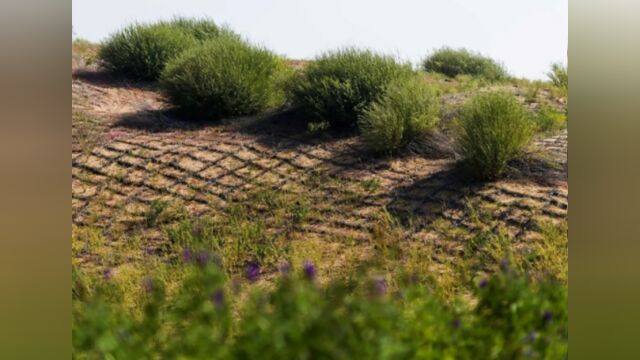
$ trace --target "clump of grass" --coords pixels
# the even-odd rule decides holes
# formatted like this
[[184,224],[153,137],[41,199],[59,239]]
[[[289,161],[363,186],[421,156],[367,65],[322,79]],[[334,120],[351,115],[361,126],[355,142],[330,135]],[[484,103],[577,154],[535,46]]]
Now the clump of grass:
[[243,41],[229,37],[221,37],[205,43],[201,46],[190,49],[169,63],[161,77],[162,90],[172,103],[188,115],[218,119],[223,117],[249,115],[282,105],[285,101],[284,91],[280,87],[281,83],[287,75],[287,67],[283,60],[267,49],[255,47]]
[[457,143],[459,152],[462,157],[465,168],[472,177],[483,179],[491,179],[501,175],[504,171],[508,162],[516,157],[532,138],[534,128],[530,113],[511,94],[500,92],[494,92],[478,95],[465,105],[460,113]]
[[534,118],[535,125],[538,132],[550,132],[559,129],[563,128],[566,124],[567,118],[565,113],[558,111],[547,105],[541,104]]
[[369,105],[381,97],[390,83],[395,80],[409,77],[412,73],[411,67],[406,64],[400,64],[392,57],[378,54],[368,50],[361,50],[353,48],[347,48],[322,54],[314,61],[305,66],[303,71],[288,84],[293,103],[302,107],[315,121],[328,122],[332,128],[355,128],[358,118]]
[[151,24],[134,23],[115,33],[106,41],[100,49],[98,56],[107,69],[137,80],[156,80],[168,62],[186,50],[197,45],[201,42],[222,36],[237,38],[238,36],[226,29],[218,27],[213,21],[205,19],[198,19],[176,18],[170,21],[163,21]]
[[564,89],[568,89],[568,71],[567,67],[560,63],[555,63],[551,65],[551,71],[547,73],[547,75],[554,85],[560,88]]
[[155,199],[150,204],[144,215],[145,222],[148,228],[182,219],[187,216],[187,211],[183,204],[176,203],[172,203],[165,201]]
[[414,77],[405,81],[397,81],[390,85],[383,96],[365,109],[359,120],[359,126],[365,142],[371,150],[381,153],[393,153],[406,147],[409,143],[435,126],[439,119],[439,101],[435,93],[421,77]]
[[461,75],[470,75],[486,79],[492,81],[498,81],[508,79],[508,74],[502,65],[492,59],[470,51],[465,49],[455,49],[444,47],[434,52],[424,60],[422,66],[425,71],[430,72],[440,73],[452,78]]

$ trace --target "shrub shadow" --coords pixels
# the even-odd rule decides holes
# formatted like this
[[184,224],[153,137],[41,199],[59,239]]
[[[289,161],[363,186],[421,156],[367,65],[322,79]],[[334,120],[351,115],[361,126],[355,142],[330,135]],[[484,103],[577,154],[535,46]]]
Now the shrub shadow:
[[350,139],[356,135],[356,131],[333,131],[329,130],[325,131],[311,132],[308,127],[311,122],[303,110],[295,107],[292,107],[273,111],[257,116],[238,119],[231,119],[226,121],[234,131],[257,137],[258,142],[263,145],[280,149],[294,148],[298,146],[328,143]]
[[482,182],[474,181],[464,176],[459,166],[454,163],[440,171],[408,185],[399,187],[391,191],[391,202],[386,206],[389,213],[401,223],[406,226],[411,224],[416,225],[416,221],[421,224],[427,224],[440,217],[444,209],[464,209],[464,199],[482,186]]
[[319,145],[331,148],[337,157],[355,157],[363,161],[386,164],[390,161],[417,155],[432,159],[449,159],[454,157],[453,145],[449,135],[439,131],[431,132],[413,142],[404,150],[393,155],[376,153],[371,152],[362,141],[356,129],[333,129],[321,130],[313,132],[309,130],[310,119],[303,110],[296,108],[287,108],[259,116],[240,119],[233,119],[225,121],[230,124],[233,130],[248,135],[254,136],[260,144],[277,150],[290,149],[297,149],[310,146]]
[[94,65],[90,66],[85,66],[78,68],[72,70],[72,79],[76,79],[95,86],[117,88],[131,88],[129,87],[151,90],[158,90],[159,86],[157,82],[133,80],[124,76],[109,71],[103,68]]
[[561,164],[554,160],[546,157],[544,153],[526,153],[523,157],[509,162],[504,178],[512,180],[523,180],[532,181],[538,185],[547,186],[556,186],[561,183],[566,183],[568,180],[568,165],[566,162]]
[[170,107],[170,109],[154,110],[144,110],[132,113],[126,114],[117,119],[112,125],[112,127],[121,127],[133,130],[139,130],[156,133],[179,131],[193,131],[202,129],[214,125],[214,123],[207,121],[199,121],[186,118],[175,109]]
[[[390,192],[392,200],[387,206],[387,210],[403,225],[425,225],[440,217],[443,211],[465,211],[465,198],[482,196],[478,192],[495,182],[503,181],[532,182],[538,185],[548,187],[556,187],[567,180],[566,169],[550,160],[546,159],[535,153],[509,163],[507,171],[503,176],[493,180],[484,180],[473,179],[460,162],[452,163],[442,170],[410,184],[396,188]],[[454,220],[454,225],[459,226],[463,224]]]

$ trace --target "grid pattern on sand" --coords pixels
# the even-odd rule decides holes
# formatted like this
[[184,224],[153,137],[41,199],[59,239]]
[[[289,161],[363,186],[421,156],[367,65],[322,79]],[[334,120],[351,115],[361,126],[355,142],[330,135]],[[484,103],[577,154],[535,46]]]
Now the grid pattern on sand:
[[[113,222],[129,222],[140,216],[153,200],[180,200],[195,214],[203,213],[224,205],[259,184],[279,191],[302,192],[311,197],[314,208],[321,217],[311,219],[305,231],[364,237],[375,221],[375,212],[383,206],[401,217],[418,217],[429,220],[442,217],[462,226],[471,226],[464,216],[465,203],[475,199],[496,205],[493,216],[520,233],[524,232],[534,216],[551,219],[565,219],[568,207],[567,189],[513,181],[484,184],[462,184],[448,172],[453,164],[451,160],[431,160],[416,156],[395,160],[367,159],[333,149],[328,145],[290,144],[282,149],[267,146],[251,137],[220,132],[205,138],[183,140],[154,134],[137,134],[107,142],[88,153],[75,153],[72,157],[72,192],[73,222],[78,225],[91,223],[106,227]],[[367,189],[362,185],[367,182],[379,184],[372,189]],[[312,181],[320,175],[333,180]],[[556,149],[557,139],[553,141],[549,142]]]

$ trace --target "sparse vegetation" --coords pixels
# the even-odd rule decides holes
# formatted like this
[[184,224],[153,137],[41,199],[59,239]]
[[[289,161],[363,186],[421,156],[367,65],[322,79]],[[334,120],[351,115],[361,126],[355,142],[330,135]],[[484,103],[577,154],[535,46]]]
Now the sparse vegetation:
[[287,67],[284,61],[268,50],[256,47],[234,38],[221,37],[189,50],[168,64],[161,78],[161,86],[164,93],[180,110],[192,116],[217,119],[228,116],[250,115],[282,105],[285,100],[285,94],[280,85],[287,75]]
[[455,49],[444,47],[434,52],[425,59],[422,65],[424,70],[428,72],[434,72],[443,74],[449,77],[453,78],[459,75],[470,75],[486,79],[492,81],[506,80],[509,76],[503,66],[492,59],[464,49]]
[[221,36],[235,38],[239,37],[227,29],[218,27],[212,20],[194,20],[183,18],[177,18],[170,21],[163,21],[151,24],[135,23],[113,34],[100,48],[99,57],[105,67],[114,72],[139,80],[156,80],[168,62],[186,50],[197,45],[203,41],[217,38]]
[[508,162],[514,158],[532,138],[534,128],[531,116],[525,108],[510,94],[498,92],[478,95],[466,104],[461,112],[458,134],[458,149],[466,169],[471,176],[484,179],[492,179],[502,174]]
[[397,81],[388,87],[384,95],[378,100],[365,109],[359,120],[359,126],[363,137],[369,148],[376,152],[392,153],[406,147],[410,142],[436,125],[439,119],[439,101],[432,88],[420,77],[414,77],[407,80]]
[[392,81],[409,77],[412,73],[410,66],[398,63],[394,58],[378,54],[368,50],[360,50],[353,48],[348,48],[323,54],[314,61],[305,66],[304,70],[288,85],[294,103],[303,107],[308,114],[315,120],[328,122],[333,128],[347,129],[356,127],[358,118],[370,104],[379,99]]
[[547,75],[555,86],[564,89],[568,89],[568,68],[561,63],[555,63],[551,65],[551,71]]

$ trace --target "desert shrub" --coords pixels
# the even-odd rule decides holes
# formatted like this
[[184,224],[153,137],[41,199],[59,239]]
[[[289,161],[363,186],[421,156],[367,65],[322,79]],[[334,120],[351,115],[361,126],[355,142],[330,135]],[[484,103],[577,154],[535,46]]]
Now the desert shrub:
[[251,115],[267,109],[282,105],[286,99],[280,84],[287,72],[287,67],[283,60],[266,49],[255,47],[243,41],[229,37],[220,37],[205,43],[201,46],[190,49],[169,63],[161,77],[161,87],[163,92],[179,109],[192,116],[219,118],[229,116]]
[[565,113],[556,110],[547,105],[542,104],[533,118],[537,132],[548,132],[559,129],[563,128],[566,124],[567,118]]
[[568,87],[568,72],[567,67],[560,63],[555,63],[551,65],[551,71],[547,75],[555,86],[565,89],[569,88]]
[[356,126],[358,117],[366,107],[383,95],[386,88],[393,80],[409,76],[412,72],[409,65],[400,64],[391,57],[378,54],[368,50],[360,50],[353,48],[348,48],[323,54],[314,61],[305,66],[304,70],[290,84],[289,89],[293,102],[303,108],[314,120],[328,122],[333,128],[350,128]]
[[164,21],[151,24],[133,24],[115,33],[104,43],[99,52],[99,57],[106,68],[112,71],[135,79],[146,80],[156,80],[169,60],[173,59],[184,51],[206,40],[213,39],[223,35],[238,38],[231,31],[219,27],[209,20],[201,20],[180,18],[169,21]]
[[257,286],[245,303],[226,286],[226,276],[214,263],[191,260],[171,299],[168,295],[162,280],[148,277],[142,285],[143,293],[142,311],[134,315],[120,303],[119,294],[108,279],[91,290],[81,283],[82,277],[74,271],[73,315],[73,358],[155,358],[278,359],[341,358],[345,359],[446,358],[474,359],[503,358],[566,358],[568,350],[567,292],[565,286],[546,281],[534,283],[508,269],[480,282],[475,288],[476,305],[452,305],[441,298],[437,290],[428,288],[416,281],[399,281],[401,288],[392,291],[382,278],[362,278],[355,284],[333,283],[323,286],[314,281],[315,271],[313,264],[307,263],[302,271],[287,270],[270,291]]
[[407,146],[410,142],[436,125],[439,119],[439,101],[433,90],[422,78],[417,76],[408,80],[396,81],[387,88],[384,95],[377,101],[368,106],[364,111],[359,120],[359,126],[364,140],[370,149],[376,152],[394,152]]
[[226,36],[238,39],[240,39],[240,36],[224,26],[219,26],[213,21],[207,18],[199,19],[178,17],[166,22],[161,22],[159,23],[183,30],[193,36],[197,40],[202,42],[216,38],[220,36]]
[[478,95],[465,105],[460,113],[457,145],[465,167],[473,177],[488,179],[497,177],[505,170],[507,162],[515,158],[532,137],[534,126],[529,112],[511,94],[499,92]]
[[430,72],[440,73],[452,78],[461,75],[471,75],[493,81],[503,80],[509,77],[503,66],[491,58],[483,56],[480,54],[471,52],[465,49],[453,49],[445,47],[435,51],[424,60],[422,66],[425,71]]

